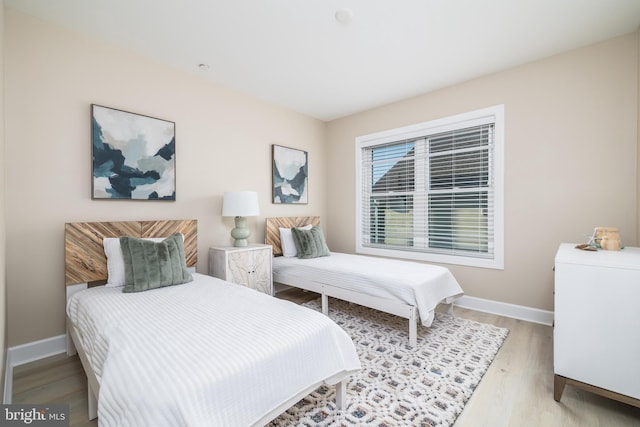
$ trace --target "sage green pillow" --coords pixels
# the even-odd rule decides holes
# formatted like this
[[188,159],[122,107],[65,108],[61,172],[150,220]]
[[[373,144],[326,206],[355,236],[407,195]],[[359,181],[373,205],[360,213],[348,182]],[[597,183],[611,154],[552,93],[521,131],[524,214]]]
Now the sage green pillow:
[[186,260],[184,251],[183,236],[179,233],[171,236],[160,242],[156,242],[127,236],[120,237],[120,244],[123,256],[125,268],[125,281],[123,292],[139,292],[157,288],[190,282],[193,279],[186,266]]
[[331,255],[325,240],[323,232],[320,226],[316,225],[309,230],[305,230],[300,228],[291,228],[292,234],[297,251],[298,258],[307,259]]

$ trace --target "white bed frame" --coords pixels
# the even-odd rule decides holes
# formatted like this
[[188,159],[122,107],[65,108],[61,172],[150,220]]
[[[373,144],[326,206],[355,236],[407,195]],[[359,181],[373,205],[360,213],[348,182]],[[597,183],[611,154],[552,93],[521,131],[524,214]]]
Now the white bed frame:
[[310,280],[303,277],[289,276],[285,278],[278,278],[274,275],[274,282],[315,292],[321,295],[322,313],[328,316],[329,308],[329,297],[335,298],[371,308],[408,319],[409,323],[409,344],[414,348],[417,344],[417,307],[404,303],[367,295],[337,287],[330,284]]
[[[328,298],[332,297],[408,319],[409,325],[409,345],[414,348],[417,344],[417,333],[418,311],[416,306],[395,300],[386,299],[348,290],[326,283],[310,280],[304,277],[294,276],[280,277],[274,275],[274,282],[315,292],[321,294],[322,310],[323,314],[328,315],[329,308]],[[265,239],[266,243],[272,245],[274,257],[282,254],[279,228],[286,228],[301,227],[309,224],[314,225],[320,225],[320,217],[314,216],[310,217],[275,217],[266,219],[266,226]],[[448,314],[453,315],[453,303],[449,303]]]
[[[80,333],[68,316],[66,316],[67,334],[66,345],[67,343],[67,355],[70,357],[78,354],[80,360],[87,378],[88,392],[87,396],[88,400],[88,416],[89,420],[97,419],[98,400],[100,385],[96,375],[89,361],[86,353],[81,343]],[[88,283],[67,286],[66,300],[68,301],[71,296],[77,292],[88,288]]]
[[[140,234],[139,237],[164,237],[181,231],[185,236],[185,253],[189,270],[194,273],[197,260],[197,247],[196,243],[197,229],[197,221],[193,220],[178,221],[162,221],[91,223],[66,223],[65,228],[65,257],[66,301],[75,293],[90,287],[90,282],[73,283],[75,277],[88,277],[102,285],[106,279],[106,258],[102,249],[102,238],[107,237],[117,237],[126,229],[128,235]],[[100,384],[82,344],[83,340],[80,332],[67,315],[67,355],[72,356],[77,353],[87,377],[88,389],[88,413],[89,421],[97,418]],[[322,380],[300,391],[271,411],[265,414],[252,425],[257,427],[265,425],[326,382]],[[346,408],[346,374],[336,385],[336,410]],[[152,224],[149,232],[140,233],[132,232],[131,224],[135,224],[133,229],[137,229],[138,224],[143,224],[143,230],[147,225]],[[81,270],[89,267],[85,273]]]

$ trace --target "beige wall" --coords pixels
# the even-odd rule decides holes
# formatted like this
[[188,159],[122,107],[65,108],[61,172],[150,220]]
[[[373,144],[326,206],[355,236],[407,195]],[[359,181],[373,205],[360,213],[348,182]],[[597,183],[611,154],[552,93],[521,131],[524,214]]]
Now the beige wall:
[[637,223],[636,225],[637,229],[637,233],[636,244],[640,246],[640,29],[637,33],[638,41],[638,85],[638,100],[637,111],[638,115],[637,122],[637,139],[638,137],[637,158]]
[[560,242],[584,242],[595,226],[618,226],[625,244],[636,245],[638,216],[637,193],[638,51],[638,33],[577,50],[335,121],[328,124],[328,157],[332,166],[327,183],[328,218],[331,224],[327,234],[330,247],[335,251],[353,252],[355,247],[354,139],[360,135],[426,121],[498,104],[505,104],[505,267],[503,271],[449,265],[468,295],[547,310],[553,310],[553,269],[555,251]]
[[5,257],[6,253],[5,198],[5,172],[6,168],[5,155],[5,137],[4,114],[4,68],[3,64],[4,56],[4,1],[0,0],[0,343],[2,346],[2,350],[0,354],[0,383],[4,388],[5,370],[5,363],[7,344],[7,326],[6,281],[6,262]]
[[[7,7],[6,11],[5,41],[6,169],[6,236],[7,240],[8,342],[12,346],[64,333],[64,282],[63,231],[65,222],[144,219],[192,218],[199,219],[198,272],[206,272],[208,247],[215,244],[229,244],[233,218],[221,218],[221,195],[226,190],[254,190],[259,192],[262,218],[249,218],[253,242],[264,241],[263,216],[326,214],[324,177],[326,125],[319,121],[232,91],[210,82],[199,76],[167,67],[124,50],[60,29]],[[169,120],[176,122],[177,182],[177,202],[94,201],[90,199],[91,172],[90,107],[93,103]],[[309,205],[271,205],[271,147],[273,143],[306,150],[309,154]]]
[[[6,275],[8,344],[16,345],[64,333],[63,230],[64,222],[166,218],[198,218],[200,225],[198,272],[206,272],[208,246],[228,243],[233,219],[220,217],[221,193],[227,190],[257,190],[260,195],[262,218],[250,218],[254,241],[262,241],[263,216],[321,214],[332,250],[350,252],[354,251],[354,140],[356,136],[503,103],[506,109],[506,254],[504,271],[449,266],[470,296],[552,310],[553,256],[560,241],[582,242],[596,225],[618,225],[627,246],[640,243],[640,178],[637,173],[640,142],[638,134],[640,81],[638,70],[640,34],[633,34],[332,122],[327,124],[215,85],[198,75],[176,70],[118,48],[75,34],[6,8],[4,31],[4,73],[5,133],[0,138],[0,164],[4,163],[6,187],[0,184],[0,201],[4,191],[6,209],[0,204],[0,250],[6,237]],[[90,196],[90,103],[95,103],[177,122],[177,202],[91,201]],[[308,150],[310,157],[310,204],[297,206],[278,206],[270,203],[271,147],[273,143]],[[230,160],[235,157],[243,159],[234,166]],[[0,275],[5,257],[0,252]],[[0,296],[5,282],[0,280]]]

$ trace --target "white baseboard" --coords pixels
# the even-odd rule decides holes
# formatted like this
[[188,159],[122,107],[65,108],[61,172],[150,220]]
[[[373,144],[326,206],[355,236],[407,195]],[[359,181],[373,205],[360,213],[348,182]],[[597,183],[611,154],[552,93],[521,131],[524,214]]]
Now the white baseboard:
[[5,379],[3,401],[4,404],[10,404],[12,399],[12,390],[13,368],[17,366],[45,358],[51,356],[67,352],[66,342],[67,338],[65,334],[44,339],[8,348],[7,352],[6,361]]
[[67,337],[65,334],[56,336],[28,343],[8,348],[8,357],[11,361],[13,367],[55,355],[65,353],[67,349],[66,344]]
[[13,365],[11,365],[11,358],[8,350],[6,355],[5,374],[4,388],[3,399],[3,404],[12,404],[12,395]]
[[553,325],[554,313],[551,311],[544,310],[518,305],[463,295],[453,305],[473,310],[532,322],[551,326]]

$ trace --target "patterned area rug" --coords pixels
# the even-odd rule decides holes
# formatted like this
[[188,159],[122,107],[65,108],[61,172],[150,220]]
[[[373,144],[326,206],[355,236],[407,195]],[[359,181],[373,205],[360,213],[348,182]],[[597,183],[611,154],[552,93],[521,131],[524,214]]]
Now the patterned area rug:
[[[347,407],[339,412],[335,408],[335,387],[322,386],[274,420],[269,426],[329,426],[333,427],[362,426],[389,427],[394,426],[449,426],[453,424],[483,376],[508,334],[507,329],[437,313],[431,328],[418,325],[418,344],[416,349],[408,348],[408,320],[353,304],[331,299],[329,316],[352,337],[361,360],[362,370],[349,379],[347,385]],[[320,299],[304,304],[319,311]]]

